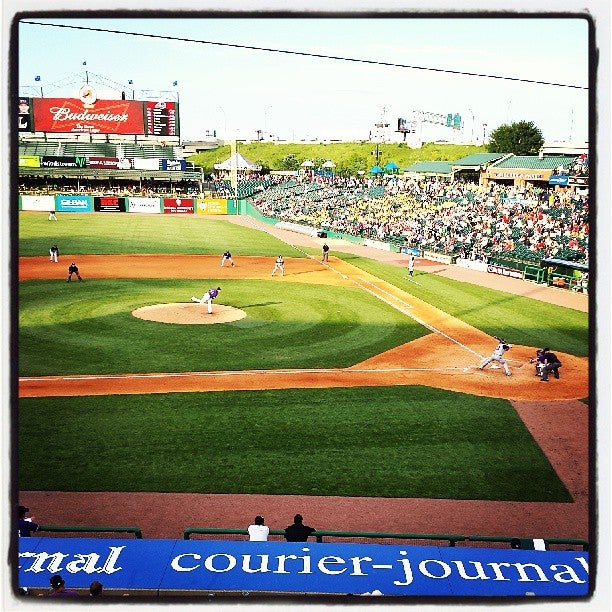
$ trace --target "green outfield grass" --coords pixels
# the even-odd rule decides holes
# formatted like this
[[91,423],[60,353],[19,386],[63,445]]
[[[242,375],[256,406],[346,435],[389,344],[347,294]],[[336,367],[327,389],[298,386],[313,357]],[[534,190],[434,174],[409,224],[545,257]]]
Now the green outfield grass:
[[155,395],[24,399],[20,401],[19,482],[22,490],[191,492],[446,498],[562,502],[572,502],[570,495],[508,401],[415,386],[403,387],[192,393]]
[[[183,491],[455,498],[569,502],[571,498],[509,402],[428,388],[403,387],[103,396],[20,399],[18,423],[18,485],[21,490],[58,490]],[[42,279],[18,283],[18,354],[20,375],[337,367],[347,366],[429,333],[411,319],[359,289],[255,280],[224,280],[220,302],[246,310],[246,319],[224,325],[184,326],[142,321],[129,314],[136,307],[167,302],[187,302],[191,295],[201,295],[213,279],[86,279],[84,284]],[[93,214],[60,214],[58,223],[47,221],[46,214],[19,214],[18,254],[47,256],[49,244],[57,241],[61,253],[221,253],[228,247],[234,254],[275,255],[291,248],[262,232],[218,220],[163,215]],[[511,343],[538,346],[545,343],[556,351],[588,355],[587,315],[577,312],[416,271],[420,288],[404,279],[405,269],[353,256],[342,256],[354,264],[493,335],[504,335]]]
[[[228,249],[235,255],[277,256],[280,252],[287,253],[287,245],[269,234],[224,221],[207,218],[197,215],[146,215],[119,213],[57,213],[59,222],[48,221],[48,213],[21,213],[19,217],[19,256],[47,256],[52,243],[57,243],[60,254],[156,254],[160,253],[201,254],[220,254]],[[291,256],[300,256],[297,251],[292,250]]]
[[225,280],[217,302],[239,308],[247,313],[247,318],[223,325],[189,325],[167,324],[141,320],[130,314],[137,307],[162,303],[187,302],[193,294],[200,296],[214,280],[164,280],[124,279],[112,280],[92,279],[81,283],[47,280],[21,282],[19,291],[20,375],[85,374],[137,372],[346,367],[429,333],[425,328],[364,291],[351,288],[254,280]]

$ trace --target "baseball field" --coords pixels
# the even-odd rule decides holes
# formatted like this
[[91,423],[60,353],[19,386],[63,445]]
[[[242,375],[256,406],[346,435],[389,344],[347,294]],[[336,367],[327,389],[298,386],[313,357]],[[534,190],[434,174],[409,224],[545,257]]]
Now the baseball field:
[[[278,231],[246,219],[125,214],[63,214],[53,223],[42,212],[19,213],[17,305],[18,317],[18,396],[13,417],[18,459],[14,470],[21,500],[45,524],[141,526],[145,537],[177,538],[187,526],[244,527],[259,513],[273,529],[285,527],[297,511],[320,529],[584,538],[589,535],[589,442],[588,312],[532,298],[509,278],[507,292],[450,279],[422,260],[411,279],[401,259],[378,261],[375,253],[332,241],[329,264],[319,262],[321,240]],[[542,385],[528,360],[545,344],[562,359],[561,378]],[[502,369],[477,369],[481,360],[495,349],[497,335],[513,345],[507,356],[512,376],[506,377]],[[205,305],[189,301],[212,287],[222,287],[209,316]],[[84,282],[65,282],[70,262],[76,261]],[[285,276],[270,276],[279,253],[285,258]],[[50,244],[59,244],[59,263],[51,263],[47,254]],[[237,266],[220,266],[223,251],[230,250]]]

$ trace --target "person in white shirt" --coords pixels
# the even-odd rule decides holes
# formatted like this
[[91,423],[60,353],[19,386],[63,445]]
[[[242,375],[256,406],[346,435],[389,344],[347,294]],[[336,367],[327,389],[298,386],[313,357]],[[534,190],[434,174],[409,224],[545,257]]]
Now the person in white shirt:
[[507,344],[506,341],[501,338],[495,337],[496,340],[498,340],[498,344],[492,355],[484,360],[480,365],[479,368],[481,370],[492,361],[495,361],[502,365],[504,369],[507,377],[512,375],[508,367],[507,363],[503,357],[503,354],[511,348],[512,348],[512,345]]
[[259,515],[254,518],[254,523],[248,527],[249,537],[249,541],[267,541],[269,533],[269,527],[264,524],[264,517]]

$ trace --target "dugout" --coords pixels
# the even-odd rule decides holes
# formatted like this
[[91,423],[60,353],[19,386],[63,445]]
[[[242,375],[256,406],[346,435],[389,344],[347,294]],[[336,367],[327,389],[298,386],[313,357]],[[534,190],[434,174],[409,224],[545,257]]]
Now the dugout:
[[561,259],[549,258],[545,258],[540,261],[540,267],[546,271],[547,285],[570,289],[578,289],[579,287],[586,291],[588,284],[588,277],[589,267],[585,264]]

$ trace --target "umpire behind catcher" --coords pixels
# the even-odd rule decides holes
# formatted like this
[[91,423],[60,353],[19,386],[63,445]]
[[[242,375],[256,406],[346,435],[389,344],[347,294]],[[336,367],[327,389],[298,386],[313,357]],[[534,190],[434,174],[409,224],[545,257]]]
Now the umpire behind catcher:
[[554,353],[550,352],[550,348],[543,348],[542,357],[544,364],[541,369],[542,373],[540,382],[548,382],[548,373],[553,372],[554,377],[559,380],[559,375],[558,368],[562,366],[562,365],[558,358]]

